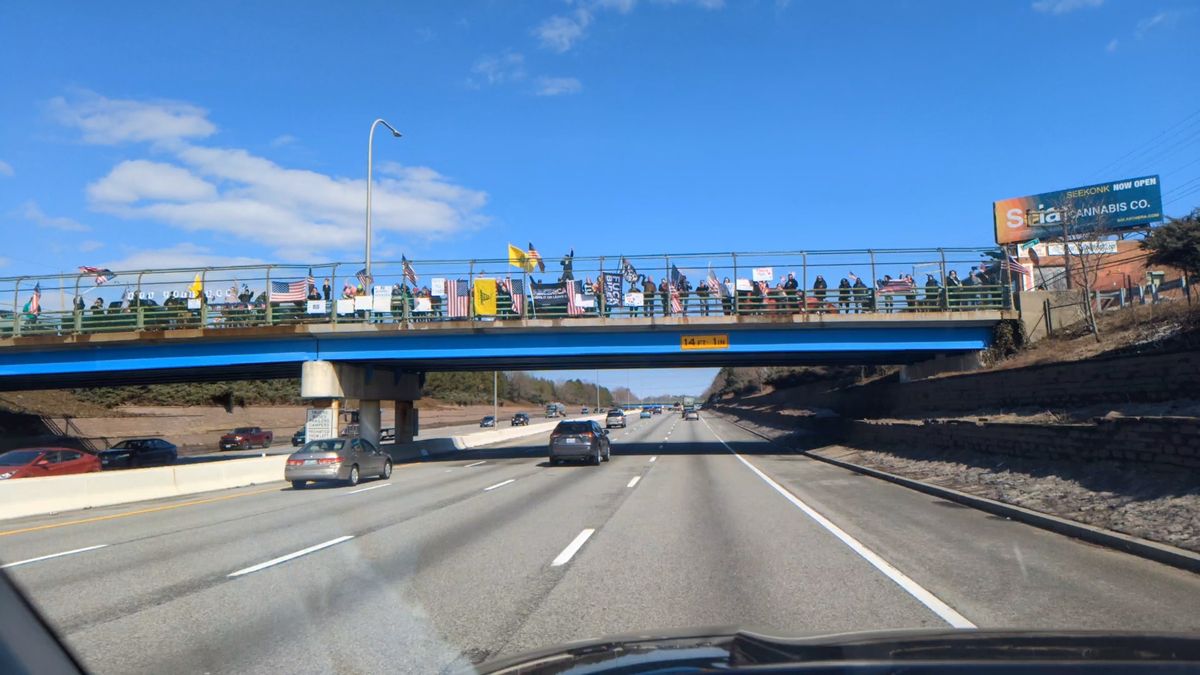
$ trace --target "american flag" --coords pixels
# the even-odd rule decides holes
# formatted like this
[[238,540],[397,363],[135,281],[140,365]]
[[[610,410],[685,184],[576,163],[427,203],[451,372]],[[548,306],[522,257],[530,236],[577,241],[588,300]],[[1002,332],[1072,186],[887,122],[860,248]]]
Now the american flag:
[[1029,273],[1029,268],[1020,263],[1016,257],[1009,255],[1006,261],[1002,261],[1001,264],[1002,269],[1007,269],[1014,273],[1024,275]]
[[719,297],[727,294],[727,290],[721,282],[717,278],[714,272],[710,268],[709,274],[705,282],[709,289],[711,294]]
[[270,291],[270,301],[275,302],[302,301],[306,299],[308,294],[308,290],[311,278],[308,279],[288,282],[282,281],[272,281]]
[[529,242],[527,254],[529,258],[533,259],[536,263],[539,272],[545,272],[545,264],[540,255],[531,242]]
[[77,269],[82,273],[95,275],[94,282],[97,285],[101,285],[109,281],[118,275],[107,268],[100,268],[89,266],[81,266]]
[[418,283],[418,278],[409,261],[402,254],[402,268],[404,277],[415,287]]
[[356,274],[357,279],[364,289],[369,291],[373,284],[373,277],[367,273],[366,269],[362,267]]
[[449,317],[456,318],[466,318],[469,314],[470,292],[470,286],[468,281],[463,279],[456,280],[447,280],[445,285],[447,296],[447,312]]
[[913,291],[913,285],[904,279],[892,279],[883,283],[879,290],[882,293],[903,293]]
[[584,308],[581,304],[582,288],[583,281],[579,280],[573,280],[566,282],[568,303],[567,310],[569,316],[578,316],[584,313]]
[[524,284],[522,279],[509,279],[499,282],[505,285],[511,296],[512,300],[512,311],[517,314],[523,315],[525,312],[525,305]]

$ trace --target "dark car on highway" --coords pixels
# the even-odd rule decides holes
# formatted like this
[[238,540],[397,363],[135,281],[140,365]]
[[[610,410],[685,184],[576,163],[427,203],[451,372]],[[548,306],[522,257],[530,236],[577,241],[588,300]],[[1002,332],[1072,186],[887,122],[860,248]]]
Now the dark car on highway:
[[293,447],[298,447],[304,444],[306,440],[306,427],[301,427],[291,436],[291,443]]
[[483,417],[479,424],[480,427],[496,427],[496,418],[491,415]]
[[0,454],[0,480],[87,473],[101,470],[100,460],[97,455],[71,448],[46,447],[13,450]]
[[528,414],[524,413],[515,413],[510,421],[510,426],[527,426],[530,421]]
[[590,420],[561,421],[549,437],[549,460],[552,465],[556,465],[563,461],[570,460],[582,461],[597,465],[610,459],[611,447],[607,430],[601,427],[598,422]]
[[177,446],[161,438],[126,439],[99,453],[101,469],[132,468],[171,465],[177,461]]

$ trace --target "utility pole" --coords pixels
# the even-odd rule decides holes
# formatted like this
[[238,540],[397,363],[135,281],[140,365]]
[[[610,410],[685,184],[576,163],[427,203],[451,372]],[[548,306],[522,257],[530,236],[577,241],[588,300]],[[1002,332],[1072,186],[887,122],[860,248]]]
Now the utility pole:
[[499,429],[498,406],[498,371],[493,371],[493,419],[495,420],[495,424],[494,428],[498,430]]
[[596,370],[595,377],[596,398],[596,402],[595,411],[598,411],[600,407],[600,395],[599,374],[599,370]]

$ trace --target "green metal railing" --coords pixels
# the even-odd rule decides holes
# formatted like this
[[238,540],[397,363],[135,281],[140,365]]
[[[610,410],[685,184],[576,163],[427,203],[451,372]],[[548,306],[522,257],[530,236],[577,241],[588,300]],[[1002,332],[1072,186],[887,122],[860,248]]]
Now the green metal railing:
[[[454,321],[490,322],[524,318],[571,319],[575,318],[644,319],[663,316],[884,314],[1009,309],[1012,281],[1008,271],[997,264],[998,250],[981,248],[710,253],[545,258],[546,271],[530,273],[510,266],[506,258],[410,261],[420,283],[412,284],[399,261],[373,263],[370,287],[360,286],[359,263],[211,267],[121,271],[99,286],[89,274],[0,277],[0,304],[9,298],[11,309],[0,309],[0,336],[97,334],[130,331],[144,332],[319,324],[417,324]],[[497,279],[499,292],[494,313],[479,313],[469,295],[479,279]],[[272,301],[271,282],[302,282],[311,273],[313,281],[306,300]],[[560,291],[552,303],[548,297],[566,275],[582,282],[578,302],[569,303]],[[446,281],[468,290],[468,296],[456,304],[440,287]],[[607,275],[619,302],[607,302],[601,280]],[[31,300],[37,287],[42,311],[34,313]],[[986,277],[973,280],[970,268],[981,268]],[[674,281],[675,299],[663,280]],[[912,278],[911,287],[896,283],[907,276]]]

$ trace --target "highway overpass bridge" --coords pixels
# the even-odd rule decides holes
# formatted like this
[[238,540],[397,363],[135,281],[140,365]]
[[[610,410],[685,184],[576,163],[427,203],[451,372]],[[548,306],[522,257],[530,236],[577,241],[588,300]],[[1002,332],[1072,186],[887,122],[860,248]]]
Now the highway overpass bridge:
[[[137,280],[107,304],[85,297],[102,289],[88,273],[65,281],[57,277],[0,279],[0,295],[12,291],[13,311],[0,315],[0,391],[162,382],[301,377],[301,396],[332,407],[343,398],[360,399],[368,435],[380,401],[396,401],[398,436],[419,393],[421,374],[428,371],[832,364],[907,364],[986,349],[996,323],[1016,316],[1010,308],[1007,279],[994,272],[990,283],[962,288],[946,282],[955,270],[980,261],[980,249],[949,255],[942,250],[893,252],[886,265],[898,273],[890,283],[839,289],[824,281],[821,268],[876,270],[885,264],[883,253],[839,252],[784,254],[730,254],[732,261],[670,256],[656,269],[643,258],[619,258],[619,266],[603,259],[563,259],[563,275],[605,280],[618,287],[614,293],[563,279],[538,284],[538,275],[487,274],[486,267],[505,269],[502,261],[469,261],[466,270],[446,262],[412,263],[430,277],[430,288],[412,291],[413,276],[383,264],[375,265],[370,291],[326,301],[321,286],[339,282],[338,265],[322,271],[282,266],[104,272],[104,284],[121,277]],[[640,295],[629,281],[652,270],[676,283],[677,291]],[[904,274],[926,274],[925,286],[898,282]],[[267,289],[256,296],[251,285]]]

